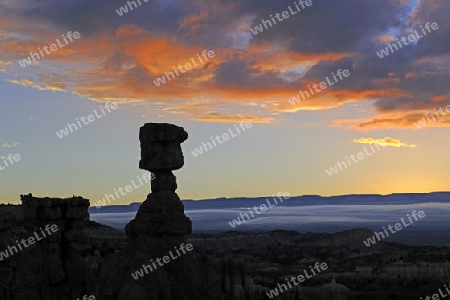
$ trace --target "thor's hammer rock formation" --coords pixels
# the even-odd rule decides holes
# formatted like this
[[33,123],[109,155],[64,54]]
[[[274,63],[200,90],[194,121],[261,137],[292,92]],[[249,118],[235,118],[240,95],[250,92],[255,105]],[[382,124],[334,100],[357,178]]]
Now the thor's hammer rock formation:
[[[102,268],[98,284],[98,295],[100,300],[144,300],[181,299],[185,300],[210,299],[225,299],[224,293],[221,288],[220,277],[213,271],[214,267],[208,259],[200,257],[190,252],[178,257],[171,256],[184,242],[183,236],[192,232],[192,225],[190,219],[184,215],[184,207],[175,191],[177,187],[176,179],[172,172],[184,166],[184,159],[180,144],[189,136],[183,128],[171,124],[161,123],[148,123],[140,128],[141,156],[139,168],[153,172],[156,178],[152,180],[151,187],[152,192],[142,204],[139,209],[134,220],[130,221],[125,228],[126,232],[130,239],[127,248],[109,259]],[[172,259],[161,266],[154,262],[170,255]],[[136,276],[138,270],[142,275]]]
[[127,235],[132,239],[144,239],[151,236],[156,236],[167,235],[180,237],[186,234],[190,234],[192,230],[192,225],[190,219],[184,215],[184,207],[175,191],[177,187],[176,178],[171,171],[179,169],[184,166],[184,159],[180,144],[186,140],[188,136],[187,132],[183,128],[170,124],[161,124],[149,123],[140,128],[141,156],[139,167],[153,173],[155,177],[151,184],[152,193],[148,195],[147,200],[141,205],[135,219],[130,222],[126,228]]

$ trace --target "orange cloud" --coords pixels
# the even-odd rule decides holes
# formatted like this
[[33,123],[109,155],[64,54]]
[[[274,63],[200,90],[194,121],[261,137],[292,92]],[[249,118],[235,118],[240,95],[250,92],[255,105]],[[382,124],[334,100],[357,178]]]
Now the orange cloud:
[[[340,119],[333,121],[332,126],[345,126],[349,129],[367,131],[379,129],[399,128],[402,129],[416,129],[416,124],[423,123],[428,127],[450,127],[450,115],[445,115],[439,114],[439,121],[435,121],[434,112],[426,110],[420,109],[406,112],[398,111],[400,112],[381,114],[380,116],[369,119]],[[430,116],[430,120],[425,119],[428,114]],[[442,106],[444,112],[447,106]],[[435,108],[437,112],[439,108]],[[431,105],[428,103],[427,107]]]
[[21,80],[11,79],[7,79],[6,81],[11,83],[28,87],[31,87],[42,91],[49,90],[49,88],[44,87],[37,84],[32,80],[28,78],[22,78]]
[[254,123],[271,123],[275,120],[273,118],[269,118],[254,116],[232,115],[225,115],[217,113],[208,113],[210,114],[200,116],[195,119],[196,120],[200,121],[213,122],[222,122],[226,123],[235,122],[246,121],[250,121]]
[[388,137],[386,137],[382,139],[364,138],[356,139],[352,140],[356,143],[364,144],[368,144],[372,145],[373,144],[377,144],[381,146],[404,147],[409,147],[413,148],[417,146],[404,143],[399,140]]
[[284,43],[278,43],[274,45],[273,43],[263,42],[256,44],[252,44],[247,51],[241,54],[241,59],[245,58],[252,61],[255,61],[254,67],[263,70],[287,70],[294,69],[298,67],[311,67],[320,62],[331,62],[339,60],[343,58],[355,55],[357,54],[352,53],[299,53],[289,50],[289,42],[287,41]]

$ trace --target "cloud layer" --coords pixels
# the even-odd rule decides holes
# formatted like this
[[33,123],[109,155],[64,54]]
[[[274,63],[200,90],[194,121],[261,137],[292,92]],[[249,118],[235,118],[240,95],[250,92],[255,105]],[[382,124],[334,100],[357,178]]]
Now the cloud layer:
[[[41,90],[69,91],[96,101],[141,102],[160,110],[195,120],[214,122],[232,122],[246,120],[265,123],[274,122],[283,114],[304,110],[317,110],[337,108],[349,103],[373,103],[373,116],[368,118],[334,120],[333,124],[355,130],[372,130],[382,128],[414,129],[414,124],[428,112],[450,103],[449,67],[450,59],[448,48],[450,41],[450,2],[443,0],[348,0],[344,2],[329,0],[312,0],[312,6],[255,35],[249,30],[265,19],[294,7],[293,1],[222,0],[151,0],[121,16],[115,12],[127,1],[117,0],[20,1],[2,0],[0,4],[0,63],[1,71],[11,76],[9,82]],[[47,56],[37,64],[23,68],[17,62],[46,45],[50,45],[69,31],[80,31],[81,38]],[[397,39],[407,35],[429,22],[437,22],[439,29],[382,59],[376,53]],[[348,69],[352,75],[293,107],[287,100],[315,83],[321,83],[339,69]],[[177,67],[188,63],[204,50],[215,50],[215,57],[158,87],[152,81]],[[443,118],[438,122],[434,122],[430,127],[449,126],[450,118]]]

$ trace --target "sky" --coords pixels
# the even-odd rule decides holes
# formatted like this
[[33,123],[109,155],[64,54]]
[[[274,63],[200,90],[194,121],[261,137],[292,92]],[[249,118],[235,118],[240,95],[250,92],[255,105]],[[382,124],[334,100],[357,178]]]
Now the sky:
[[[176,172],[179,198],[196,200],[224,197],[258,197],[287,192],[291,195],[319,195],[413,193],[450,190],[449,129],[450,113],[450,20],[450,2],[446,0],[313,0],[301,3],[285,0],[141,0],[134,5],[121,0],[0,0],[0,203],[20,203],[20,195],[30,193],[39,197],[62,197],[81,196],[95,202],[134,181],[145,172],[138,167],[140,157],[139,128],[145,123],[172,123],[183,127],[190,135],[183,145],[185,166]],[[143,201],[151,189],[145,184],[116,199],[114,205]],[[213,138],[231,135],[201,154],[195,151]],[[82,116],[86,123],[66,135],[61,133],[71,123],[81,122]],[[236,128],[241,122],[252,126],[238,133]],[[21,160],[11,159],[16,153]]]

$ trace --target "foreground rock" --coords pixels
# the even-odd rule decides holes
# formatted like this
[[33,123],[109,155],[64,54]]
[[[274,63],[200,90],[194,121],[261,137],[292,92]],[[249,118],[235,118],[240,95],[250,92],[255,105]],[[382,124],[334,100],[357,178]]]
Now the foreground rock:
[[[30,299],[38,300],[43,299],[74,299],[86,291],[95,291],[94,275],[89,273],[91,262],[89,258],[82,255],[83,251],[89,247],[89,236],[85,226],[89,219],[88,209],[89,201],[80,197],[75,197],[66,199],[48,198],[37,198],[30,195],[21,195],[23,215],[23,219],[19,221],[13,218],[9,228],[0,227],[0,251],[3,251],[3,256],[0,262],[0,299],[9,299],[13,300]],[[50,225],[57,226],[55,232],[45,231]],[[23,241],[27,242],[19,247],[16,241]],[[3,225],[8,216],[3,216]],[[28,240],[33,237],[33,244]]]

